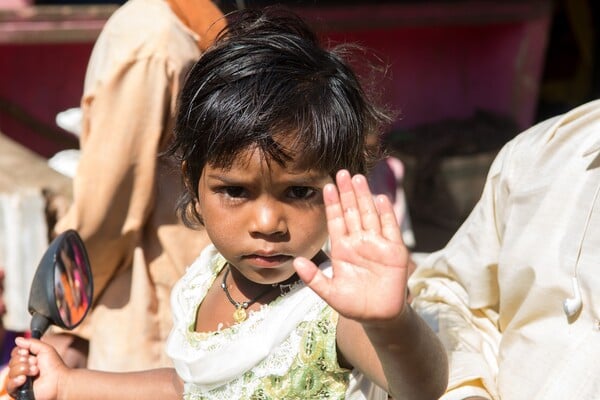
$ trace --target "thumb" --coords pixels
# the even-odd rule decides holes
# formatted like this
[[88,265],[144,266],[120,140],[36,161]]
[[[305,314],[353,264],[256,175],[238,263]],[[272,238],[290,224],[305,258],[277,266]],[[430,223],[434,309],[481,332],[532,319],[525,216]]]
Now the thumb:
[[298,275],[305,283],[309,287],[318,295],[322,298],[326,299],[330,290],[330,280],[313,262],[306,258],[302,257],[299,257],[294,260],[293,265]]
[[63,363],[61,358],[59,354],[55,348],[51,345],[38,339],[30,338],[26,338],[18,337],[15,341],[19,347],[23,348],[28,349],[30,353],[39,358],[45,362],[50,362],[52,365],[57,366],[61,365]]
[[48,346],[39,340],[38,339],[21,337],[17,337],[15,340],[15,344],[20,348],[28,350],[32,354],[36,355],[40,353],[44,348]]

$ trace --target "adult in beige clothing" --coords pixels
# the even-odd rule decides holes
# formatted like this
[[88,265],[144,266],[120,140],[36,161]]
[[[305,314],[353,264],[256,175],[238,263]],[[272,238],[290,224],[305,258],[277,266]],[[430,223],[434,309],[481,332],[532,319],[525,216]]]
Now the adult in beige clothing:
[[600,398],[600,249],[600,101],[594,101],[539,124],[514,139],[503,148],[492,165],[482,197],[467,220],[445,248],[418,262],[418,267],[410,282],[415,306],[437,330],[449,353],[450,369],[449,389],[443,399],[562,400],[567,399],[590,400]]
[[57,233],[72,227],[80,233],[88,250],[93,272],[95,301],[92,313],[76,333],[89,341],[88,368],[115,371],[136,370],[171,365],[164,351],[164,342],[171,328],[169,297],[172,285],[209,241],[203,231],[194,231],[182,225],[175,214],[176,199],[181,191],[179,172],[158,156],[171,140],[177,96],[189,67],[199,58],[225,24],[225,19],[219,9],[209,0],[130,0],[117,10],[106,23],[94,47],[88,67],[81,106],[83,115],[81,139],[81,157],[74,183],[74,201],[67,213],[56,225]]

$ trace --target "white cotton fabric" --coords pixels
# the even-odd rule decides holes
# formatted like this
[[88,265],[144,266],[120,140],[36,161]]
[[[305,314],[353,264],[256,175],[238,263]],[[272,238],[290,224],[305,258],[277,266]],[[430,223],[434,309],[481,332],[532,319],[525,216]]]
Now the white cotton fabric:
[[[450,364],[449,392],[442,399],[458,399],[481,394],[490,399],[515,400],[600,400],[600,234],[600,101],[594,101],[577,108],[566,114],[541,123],[513,139],[500,152],[490,169],[482,197],[467,220],[443,250],[431,254],[418,262],[418,268],[409,281],[415,300],[413,305],[438,333],[448,352]],[[582,310],[573,318],[567,318],[561,302],[573,296],[572,277],[577,277],[582,297]]]

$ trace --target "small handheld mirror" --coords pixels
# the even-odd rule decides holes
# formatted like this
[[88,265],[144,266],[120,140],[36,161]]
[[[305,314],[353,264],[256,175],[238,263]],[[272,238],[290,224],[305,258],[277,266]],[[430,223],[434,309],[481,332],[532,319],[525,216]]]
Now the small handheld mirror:
[[[93,283],[88,257],[83,242],[75,230],[68,230],[55,238],[44,254],[38,266],[31,285],[28,308],[32,317],[30,329],[32,338],[40,339],[51,324],[70,330],[80,324],[86,315],[92,303]],[[28,378],[25,384],[19,388],[16,399],[21,400],[33,400],[32,380]]]

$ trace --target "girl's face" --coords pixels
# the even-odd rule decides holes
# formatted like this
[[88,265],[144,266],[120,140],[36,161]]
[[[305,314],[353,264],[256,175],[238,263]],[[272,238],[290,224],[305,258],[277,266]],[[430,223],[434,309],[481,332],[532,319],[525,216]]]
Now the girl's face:
[[279,282],[291,277],[295,273],[292,262],[295,257],[301,256],[311,259],[318,254],[328,235],[322,193],[323,185],[333,181],[328,173],[308,170],[299,170],[289,166],[283,167],[274,161],[267,164],[259,150],[251,149],[241,152],[230,169],[217,168],[207,165],[203,169],[198,188],[198,210],[203,219],[205,228],[212,242],[224,257],[249,280],[263,284]]

